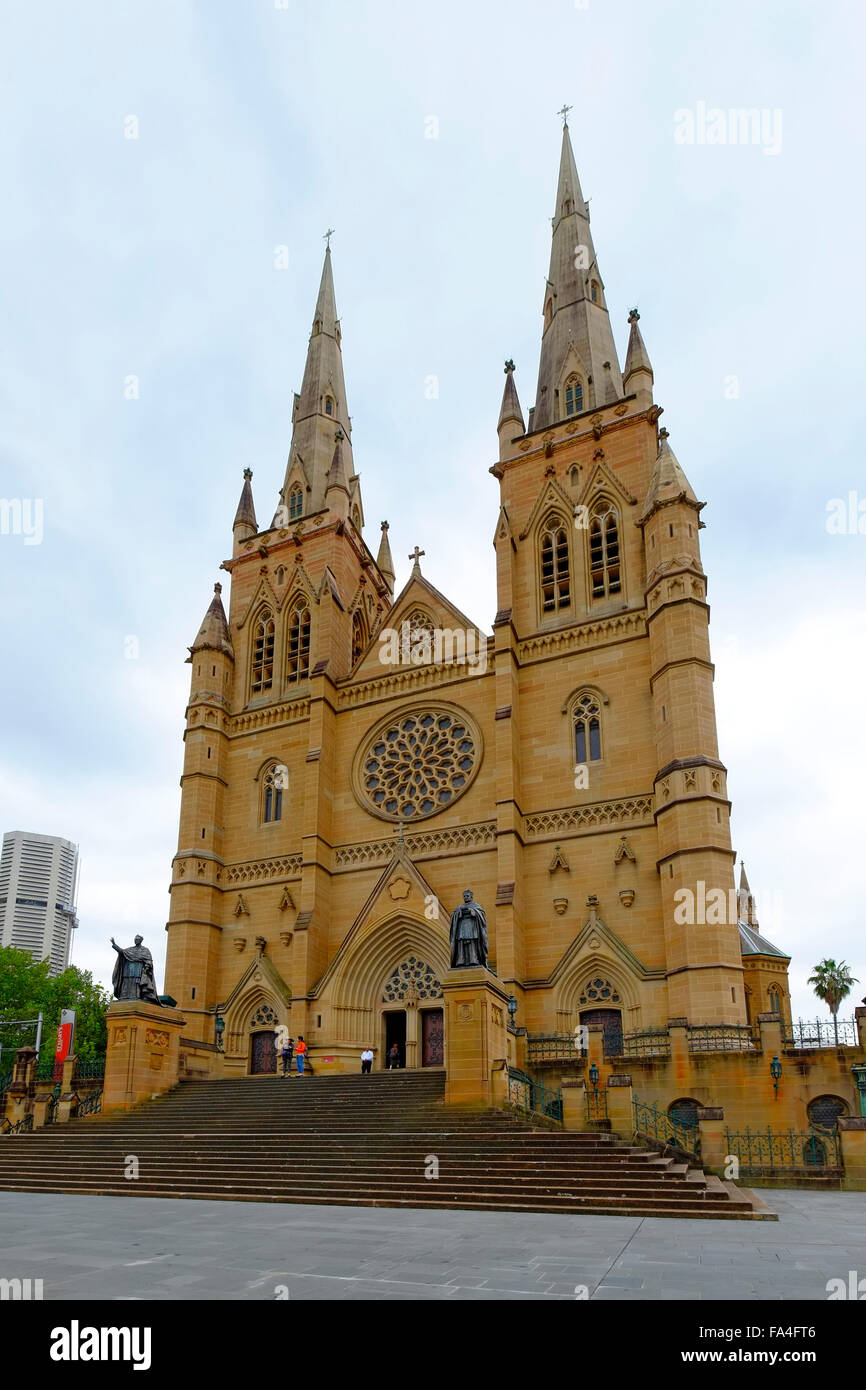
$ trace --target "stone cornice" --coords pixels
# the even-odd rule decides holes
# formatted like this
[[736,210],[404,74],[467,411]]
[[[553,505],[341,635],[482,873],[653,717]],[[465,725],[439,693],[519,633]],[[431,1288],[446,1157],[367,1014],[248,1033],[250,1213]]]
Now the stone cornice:
[[[422,831],[405,837],[405,849],[412,861],[436,857],[443,857],[455,853],[495,847],[497,821],[491,820],[446,829]],[[395,836],[389,838],[373,840],[335,847],[333,861],[336,872],[385,863],[393,855],[396,843]]]
[[565,833],[602,830],[624,824],[652,824],[653,804],[653,795],[649,793],[591,804],[528,814],[524,817],[526,841],[552,839]]
[[[422,667],[400,666],[387,675],[360,683],[342,686],[338,691],[338,709],[347,709],[388,699],[400,698],[452,684],[478,680],[494,674],[493,667],[489,662],[485,672],[479,672],[464,662],[453,662],[446,664],[432,664]],[[492,639],[488,639],[488,650],[492,653]]]
[[270,726],[297,722],[309,718],[311,700],[308,697],[293,701],[280,703],[242,712],[229,718],[227,732],[234,735],[240,735]]
[[297,879],[301,877],[303,858],[301,853],[284,856],[229,864],[225,866],[225,874],[226,882],[229,887],[239,883],[247,883],[262,882],[270,880]]
[[537,660],[544,660],[578,651],[609,645],[613,643],[645,636],[647,615],[645,609],[641,608],[616,615],[549,632],[542,632],[518,642],[517,653],[520,664],[525,665]]

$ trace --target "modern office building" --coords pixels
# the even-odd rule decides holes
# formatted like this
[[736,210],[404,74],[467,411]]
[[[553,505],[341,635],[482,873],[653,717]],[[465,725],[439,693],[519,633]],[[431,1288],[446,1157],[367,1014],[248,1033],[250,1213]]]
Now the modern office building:
[[29,951],[37,961],[48,957],[52,975],[62,972],[69,963],[73,929],[77,926],[76,907],[78,872],[78,845],[60,837],[17,831],[5,833],[0,861],[0,945]]

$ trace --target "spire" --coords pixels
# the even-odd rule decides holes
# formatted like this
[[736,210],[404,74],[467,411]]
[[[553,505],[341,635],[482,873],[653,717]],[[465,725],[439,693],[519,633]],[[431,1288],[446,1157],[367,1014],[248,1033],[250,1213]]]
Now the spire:
[[[243,541],[256,534],[258,529],[251,486],[251,482],[253,475],[251,469],[247,468],[243,471],[244,481],[233,525],[233,531],[237,539]],[[242,528],[243,534],[238,535],[238,527]]]
[[301,390],[295,397],[293,412],[293,433],[282,494],[283,505],[287,505],[291,485],[298,481],[304,490],[304,515],[322,510],[334,451],[334,429],[338,426],[342,431],[344,439],[342,451],[345,478],[355,474],[351,443],[351,423],[348,412],[341,351],[341,330],[337,313],[330,246],[327,247],[316,301]]
[[658,508],[676,502],[683,502],[699,512],[705,504],[699,502],[680,465],[668,443],[669,432],[663,427],[659,432],[659,449],[643,509],[637,523],[642,526]]
[[388,587],[393,590],[395,578],[395,574],[390,546],[388,538],[389,523],[385,520],[381,524],[381,538],[377,561],[378,569],[388,583]]
[[630,326],[629,339],[623,375],[623,383],[626,394],[645,395],[649,404],[652,400],[653,371],[638,324],[640,316],[635,307],[629,312],[628,321]]
[[500,442],[500,457],[502,458],[513,439],[525,433],[525,424],[513,377],[515,366],[513,360],[509,359],[505,362],[505,372],[506,378],[498,424],[497,428]]
[[747,925],[757,927],[758,925],[755,903],[746,874],[744,863],[741,858],[740,864],[741,868],[738,895],[738,911],[739,919]]
[[[589,224],[589,212],[580,186],[567,123],[564,119],[561,156],[553,228],[550,266],[544,297],[544,324],[536,400],[530,426],[535,431],[577,414],[623,396],[622,379]],[[566,383],[573,375],[581,388],[566,401]]]
[[229,633],[228,625],[221,598],[222,584],[214,583],[214,595],[195,640],[190,649],[191,654],[203,650],[212,650],[221,651],[233,659],[234,655]]

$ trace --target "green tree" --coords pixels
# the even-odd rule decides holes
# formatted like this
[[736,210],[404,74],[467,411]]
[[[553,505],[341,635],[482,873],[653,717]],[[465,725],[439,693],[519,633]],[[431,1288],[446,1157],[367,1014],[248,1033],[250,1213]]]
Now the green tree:
[[840,1005],[849,994],[853,985],[859,981],[851,975],[850,969],[844,961],[838,963],[827,957],[813,968],[813,974],[808,978],[808,983],[813,986],[815,995],[828,1006],[833,1017],[835,1042],[838,1047],[838,1025],[837,1016]]
[[91,1057],[104,1053],[106,1048],[106,1013],[111,1000],[107,991],[93,979],[91,972],[72,966],[57,976],[50,976],[48,961],[34,961],[28,952],[11,947],[0,947],[0,1042],[4,1054],[3,1069],[6,1070],[7,1051],[36,1040],[34,1036],[22,1037],[21,1031],[4,1026],[4,1020],[35,1019],[41,1011],[43,1015],[42,1056],[53,1056],[61,1009],[75,1009],[76,1017],[74,1049],[80,1056]]

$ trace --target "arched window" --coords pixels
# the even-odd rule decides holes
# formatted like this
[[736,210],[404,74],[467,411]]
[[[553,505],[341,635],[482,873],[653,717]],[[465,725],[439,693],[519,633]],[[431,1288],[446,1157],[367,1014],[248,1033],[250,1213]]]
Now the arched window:
[[351,515],[353,523],[359,531],[361,528],[361,521],[359,507],[353,506]]
[[668,1117],[676,1126],[694,1130],[698,1123],[698,1111],[701,1103],[691,1098],[681,1098],[670,1104],[667,1111]]
[[568,532],[566,527],[559,517],[554,515],[547,519],[541,533],[540,544],[542,612],[554,612],[570,607],[570,574]]
[[609,502],[603,501],[596,505],[590,524],[589,533],[591,588],[592,597],[597,598],[619,593],[621,588],[620,553],[617,512]]
[[573,464],[569,472],[570,486],[575,489],[579,483],[579,465]]
[[273,684],[273,672],[275,629],[274,619],[269,609],[265,608],[260,613],[253,627],[252,667],[251,672],[251,694],[257,694],[271,689]]
[[780,1015],[782,1011],[781,1004],[780,992],[777,986],[771,985],[768,992],[769,1006],[769,1011],[776,1015]]
[[362,611],[359,607],[354,613],[352,623],[352,649],[351,664],[353,667],[366,648],[368,639],[366,622]]
[[574,209],[573,199],[564,200],[562,213],[563,217],[571,215]]
[[565,395],[566,417],[581,413],[583,409],[583,390],[582,383],[579,377],[573,376],[568,379],[565,389]]
[[578,696],[575,702],[573,715],[575,758],[578,763],[585,764],[589,761],[601,760],[600,707],[598,698],[589,691]]
[[549,326],[552,320],[553,314],[553,307],[552,300],[550,297],[545,304],[544,312],[545,326]]
[[265,823],[271,823],[281,820],[283,800],[283,793],[288,790],[288,771],[285,765],[280,763],[273,763],[267,770],[263,778],[263,797],[262,818]]
[[301,486],[297,483],[292,486],[290,491],[289,510],[290,520],[295,520],[300,518],[303,513],[303,494]]
[[599,302],[599,285],[597,281],[593,280],[591,283],[591,300],[594,304]]
[[326,396],[325,401],[325,413],[330,416],[334,413],[334,403],[332,398]]
[[294,684],[309,677],[310,665],[310,643],[311,621],[310,610],[305,601],[299,601],[293,608],[289,617],[287,655],[287,683]]

